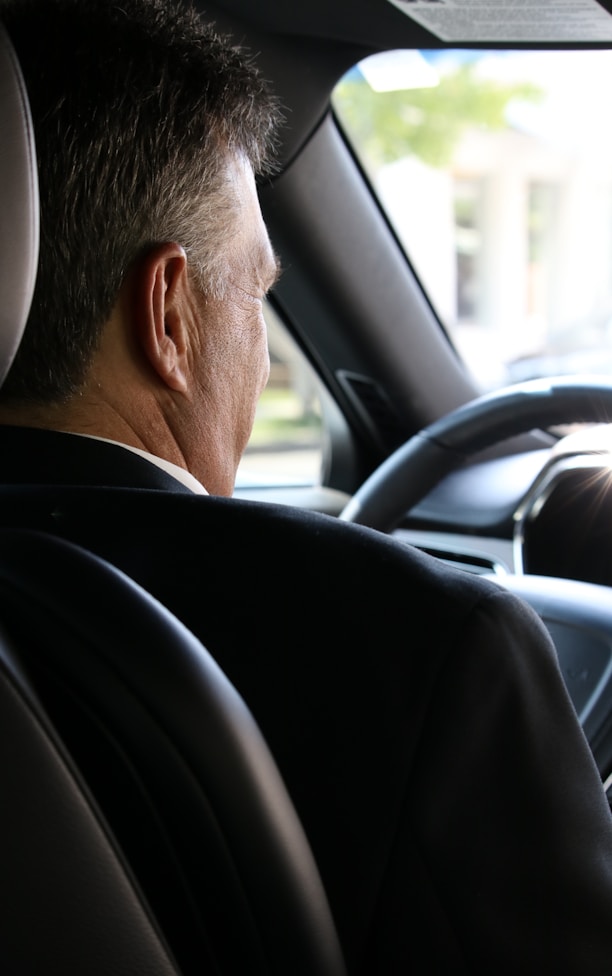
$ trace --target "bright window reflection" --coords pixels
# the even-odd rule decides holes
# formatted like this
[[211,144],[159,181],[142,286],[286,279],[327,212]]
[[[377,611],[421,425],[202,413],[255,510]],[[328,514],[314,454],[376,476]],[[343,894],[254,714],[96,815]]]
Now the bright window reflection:
[[612,371],[612,124],[609,107],[612,84],[612,51],[498,52],[495,51],[394,52],[369,59],[345,77],[334,94],[334,106],[439,316],[483,389],[544,374]]

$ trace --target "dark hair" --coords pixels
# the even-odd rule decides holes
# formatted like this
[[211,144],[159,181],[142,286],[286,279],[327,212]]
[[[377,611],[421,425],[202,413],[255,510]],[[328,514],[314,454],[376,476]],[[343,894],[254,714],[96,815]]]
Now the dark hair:
[[201,290],[217,294],[223,287],[224,243],[230,221],[225,194],[228,153],[244,154],[258,175],[270,168],[279,118],[277,103],[248,55],[201,21],[194,9],[175,0],[0,0],[0,14],[16,49],[30,99],[38,157],[41,201],[41,243],[39,273],[31,312],[22,343],[1,394],[4,400],[61,401],[75,394],[82,385],[125,274],[134,260],[157,242],[176,241],[184,246]]

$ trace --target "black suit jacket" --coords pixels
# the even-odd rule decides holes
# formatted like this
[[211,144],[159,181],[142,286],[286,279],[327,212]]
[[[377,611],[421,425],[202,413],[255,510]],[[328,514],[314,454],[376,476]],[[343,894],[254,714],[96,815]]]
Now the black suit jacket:
[[42,528],[84,545],[126,571],[174,612],[198,635],[248,702],[274,753],[316,855],[350,968],[370,976],[402,974],[601,974],[612,966],[612,824],[601,784],[563,683],[548,636],[532,610],[490,582],[455,571],[379,533],[287,507],[195,495],[144,459],[111,445],[64,434],[0,427],[0,522]]

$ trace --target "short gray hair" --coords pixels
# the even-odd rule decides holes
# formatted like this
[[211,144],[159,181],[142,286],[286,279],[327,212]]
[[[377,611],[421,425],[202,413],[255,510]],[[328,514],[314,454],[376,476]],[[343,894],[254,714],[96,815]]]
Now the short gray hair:
[[138,257],[159,242],[175,241],[184,247],[201,289],[216,294],[223,290],[224,247],[231,222],[226,193],[227,161],[233,155],[244,155],[257,174],[271,172],[280,113],[276,100],[248,54],[201,20],[195,10],[171,0],[0,0],[0,13],[18,53],[31,103],[37,148],[41,199],[41,248],[38,278],[31,312],[20,349],[0,395],[5,400],[60,402],[75,394],[82,385],[127,270]]

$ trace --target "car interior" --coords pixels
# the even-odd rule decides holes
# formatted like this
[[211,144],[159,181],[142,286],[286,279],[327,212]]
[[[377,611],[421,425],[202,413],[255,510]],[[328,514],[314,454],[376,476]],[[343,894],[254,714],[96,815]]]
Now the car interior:
[[[477,185],[468,161],[486,123],[479,121],[454,174],[453,296],[463,314],[458,332],[446,323],[435,300],[436,254],[424,273],[384,204],[382,186],[396,178],[414,211],[408,234],[428,237],[430,216],[406,189],[411,177],[442,186],[420,159],[411,169],[372,168],[351,136],[350,85],[364,85],[370,59],[401,52],[437,68],[439,87],[450,52],[461,65],[485,55],[528,55],[601,56],[601,88],[612,43],[612,2],[541,3],[537,15],[507,1],[492,24],[478,4],[415,0],[316,0],[301,6],[274,0],[197,0],[202,13],[253,51],[285,109],[277,172],[259,185],[261,207],[284,272],[268,298],[269,327],[316,390],[317,449],[313,467],[295,475],[282,451],[274,447],[275,475],[244,467],[235,497],[313,510],[372,527],[469,573],[482,574],[519,595],[537,611],[553,638],[564,678],[606,788],[612,798],[612,385],[605,341],[612,314],[612,253],[595,319],[571,319],[592,357],[566,356],[575,346],[537,340],[527,353],[504,334],[479,332],[470,291],[476,282],[499,281],[487,260],[485,222],[462,226],[458,215]],[[147,591],[100,558],[43,530],[0,529],[0,709],[3,788],[0,822],[15,843],[2,852],[1,902],[5,924],[0,955],[15,976],[45,971],[51,957],[59,973],[262,973],[343,976],[345,965],[327,899],[309,844],[271,754],[247,705],[194,636]],[[24,86],[9,41],[0,43],[1,206],[0,239],[0,376],[5,376],[24,329],[36,274],[38,227],[35,150]],[[531,238],[528,332],[543,331],[544,267],[536,246],[548,233],[556,247],[555,224]],[[466,348],[502,345],[512,346],[511,366],[493,384],[469,364]],[[566,191],[559,168],[552,178],[538,155],[528,220],[541,217],[543,196]],[[597,199],[612,228],[612,177]],[[4,490],[5,507],[17,513],[28,492]],[[513,115],[509,139],[526,142],[527,127]],[[417,100],[405,117],[434,125]],[[579,242],[586,255],[600,247],[587,236]],[[396,84],[408,100],[415,84]],[[478,315],[494,307],[481,299]],[[566,128],[579,121],[568,112]]]
[[[230,0],[204,8],[210,16],[256,51],[286,110],[279,174],[259,187],[262,209],[284,269],[269,302],[317,375],[324,432],[318,476],[300,483],[239,482],[235,495],[311,508],[374,527],[469,572],[482,573],[519,594],[537,610],[553,635],[564,675],[606,785],[612,770],[612,744],[609,740],[612,564],[610,554],[610,373],[604,347],[592,337],[587,315],[582,326],[590,356],[547,356],[547,369],[529,371],[523,354],[495,385],[483,381],[432,300],[436,275],[444,276],[440,252],[424,277],[384,202],[380,181],[359,151],[339,102],[339,85],[384,54],[424,55],[434,67],[452,47],[464,59],[494,52],[507,64],[510,54],[608,58],[612,38],[610,4],[531,5],[527,13],[511,3],[500,4],[495,23],[475,3],[462,15],[459,4],[366,0],[280,9],[275,0],[252,4]],[[410,240],[427,236],[429,215],[414,202],[421,186],[408,198],[415,211]],[[604,78],[602,62],[579,97],[578,112]],[[410,104],[414,82],[402,83],[401,97]],[[488,289],[486,254],[482,260],[483,291]],[[577,116],[568,110],[562,124],[569,129]],[[496,342],[483,331],[471,343]],[[364,104],[365,127],[376,124]],[[493,246],[497,225],[484,243]],[[578,247],[590,254],[588,237]],[[546,232],[562,233],[557,223]]]

